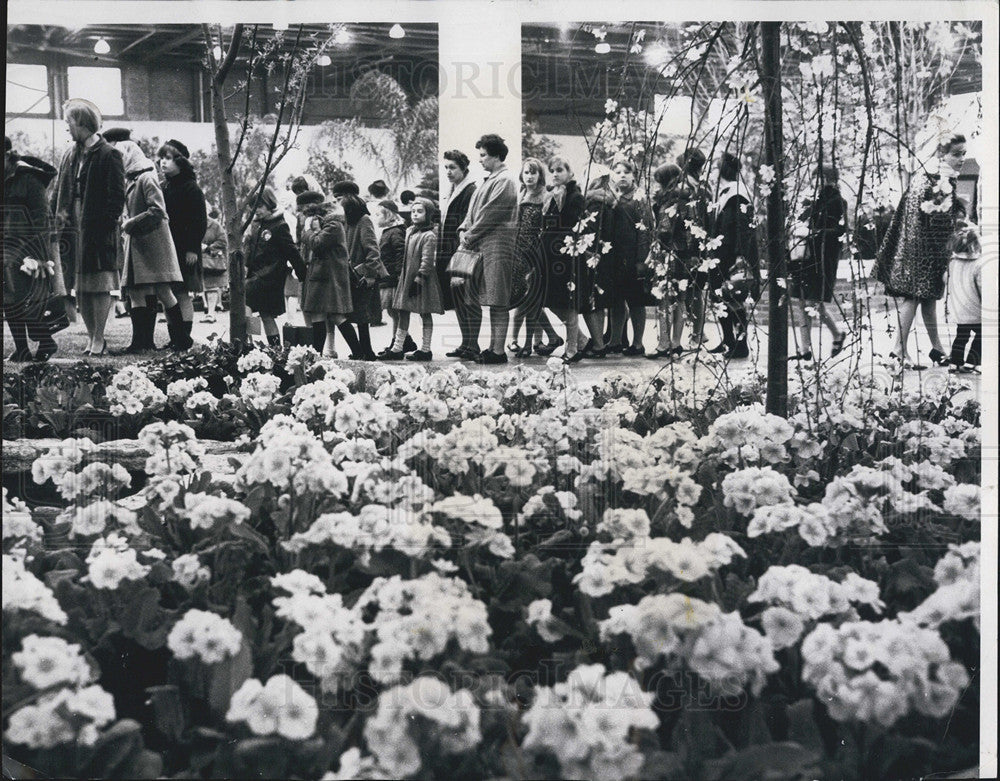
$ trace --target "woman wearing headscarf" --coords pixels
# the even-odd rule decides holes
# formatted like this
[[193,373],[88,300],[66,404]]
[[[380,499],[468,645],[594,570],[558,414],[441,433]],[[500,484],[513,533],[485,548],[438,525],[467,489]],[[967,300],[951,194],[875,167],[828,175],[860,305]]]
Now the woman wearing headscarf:
[[174,288],[183,316],[183,325],[177,335],[178,341],[171,340],[175,349],[188,349],[193,343],[191,336],[194,312],[191,293],[201,293],[204,289],[202,262],[202,243],[207,227],[207,208],[204,195],[197,183],[194,169],[190,162],[187,147],[178,141],[170,139],[157,152],[161,171],[165,179],[163,189],[170,229],[183,278],[182,283],[175,284]]
[[334,357],[334,330],[340,328],[348,343],[356,352],[359,346],[351,324],[344,322],[353,310],[351,294],[349,262],[343,208],[336,202],[328,202],[320,192],[307,191],[297,196],[297,205],[303,218],[301,240],[301,245],[306,271],[302,284],[301,304],[304,317],[313,327],[313,347],[327,357]]
[[[53,264],[49,266],[52,227],[45,195],[46,187],[57,174],[54,167],[36,158],[16,155],[9,138],[5,137],[3,233],[4,241],[3,264],[3,313],[15,344],[15,352],[7,358],[12,362],[32,361],[28,338],[40,343],[34,360],[44,362],[58,350],[51,332],[39,316],[47,300],[55,294],[54,277],[57,272]],[[35,260],[35,264],[25,264],[28,259]]]
[[245,300],[248,307],[260,316],[264,333],[270,346],[281,347],[281,339],[275,319],[285,313],[284,284],[290,266],[301,279],[306,276],[306,269],[292,236],[290,228],[279,208],[276,193],[269,187],[265,187],[259,198],[259,204],[255,212],[255,228],[247,238],[247,252]]
[[183,280],[168,223],[165,203],[153,163],[145,155],[136,142],[127,139],[114,143],[123,158],[126,181],[126,213],[122,228],[124,239],[123,287],[129,298],[133,340],[121,354],[132,354],[155,349],[154,334],[157,311],[147,305],[147,296],[155,296],[163,305],[172,344],[180,341],[184,329],[181,308],[170,286]]
[[353,355],[359,360],[375,360],[376,356],[372,348],[370,336],[370,325],[381,323],[381,305],[378,282],[388,274],[381,260],[375,230],[366,205],[359,195],[359,189],[355,183],[344,181],[334,186],[333,193],[339,200],[345,212],[347,240],[351,271],[351,296],[354,309],[349,320],[357,325],[357,335],[361,350]]
[[73,275],[79,310],[88,332],[89,342],[84,355],[103,355],[107,347],[104,332],[111,306],[111,291],[120,288],[118,265],[119,253],[119,221],[123,212],[125,199],[124,172],[121,154],[100,136],[101,114],[93,103],[80,99],[70,99],[63,105],[64,114],[70,134],[76,144],[61,160],[55,194],[56,219],[61,233],[61,256],[67,288]]
[[921,369],[926,367],[911,362],[907,350],[908,338],[918,307],[932,346],[928,356],[936,365],[946,365],[949,361],[941,341],[937,325],[936,308],[945,291],[945,275],[951,259],[951,241],[964,208],[955,194],[957,178],[966,156],[966,140],[963,134],[951,134],[937,146],[937,170],[921,170],[915,174],[897,208],[876,259],[875,276],[885,287],[886,294],[897,299],[899,330],[897,341],[890,355],[904,368]]

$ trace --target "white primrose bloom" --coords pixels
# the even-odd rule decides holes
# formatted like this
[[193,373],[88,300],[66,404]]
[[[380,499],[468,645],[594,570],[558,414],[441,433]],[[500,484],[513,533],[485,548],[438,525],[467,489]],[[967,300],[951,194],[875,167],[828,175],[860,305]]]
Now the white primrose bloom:
[[175,559],[171,565],[174,580],[186,588],[192,588],[198,584],[211,579],[211,570],[206,566],[202,566],[198,554],[183,554]]
[[195,609],[191,609],[175,624],[167,638],[167,646],[178,659],[190,659],[196,657],[206,664],[215,664],[235,655],[240,651],[243,638],[241,632],[226,619],[214,613]]
[[252,408],[261,411],[267,409],[277,397],[281,382],[277,376],[258,372],[252,372],[244,377],[239,389],[240,396]]
[[290,740],[307,740],[315,734],[318,707],[314,699],[287,675],[280,674],[271,677],[265,685],[256,679],[248,679],[232,696],[226,718],[227,722],[244,722],[255,735],[262,736],[277,734]]
[[86,745],[93,745],[98,739],[100,729],[113,721],[116,715],[112,695],[96,684],[80,689],[63,688],[55,693],[43,696],[35,704],[26,706],[14,712],[10,717],[5,737],[12,742],[27,746],[33,749],[51,749],[61,744],[77,742]]
[[245,375],[252,372],[260,372],[264,373],[269,372],[274,368],[274,363],[271,357],[266,353],[259,349],[255,349],[244,355],[237,360],[237,369],[239,373]]
[[43,690],[59,684],[66,684],[74,686],[84,686],[93,679],[93,672],[83,655],[80,645],[69,643],[60,637],[42,637],[34,633],[22,639],[21,650],[11,654],[11,660],[18,669],[22,679],[38,690]]
[[33,520],[28,506],[20,499],[16,497],[8,497],[8,490],[5,486],[2,491],[2,538],[5,542],[9,539],[24,539],[39,542],[43,536],[43,528]]
[[4,613],[18,611],[27,611],[36,613],[46,619],[60,625],[66,625],[68,618],[51,590],[31,572],[27,570],[23,559],[17,556],[4,554],[2,561],[2,609]]

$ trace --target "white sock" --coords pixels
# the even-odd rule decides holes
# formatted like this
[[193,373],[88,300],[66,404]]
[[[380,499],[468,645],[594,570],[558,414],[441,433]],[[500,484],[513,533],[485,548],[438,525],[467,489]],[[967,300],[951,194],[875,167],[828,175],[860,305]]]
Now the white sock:
[[404,346],[407,334],[407,331],[397,327],[392,347],[392,352],[401,352]]
[[428,314],[423,317],[422,340],[421,350],[425,352],[430,352],[431,348],[431,343],[433,331],[433,325],[432,316]]

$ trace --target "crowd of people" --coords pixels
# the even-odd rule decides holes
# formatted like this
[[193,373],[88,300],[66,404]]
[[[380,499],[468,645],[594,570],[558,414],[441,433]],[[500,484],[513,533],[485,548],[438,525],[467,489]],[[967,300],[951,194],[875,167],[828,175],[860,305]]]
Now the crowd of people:
[[[348,345],[350,360],[431,361],[435,319],[454,309],[462,341],[445,356],[489,365],[557,351],[567,365],[617,354],[666,361],[703,349],[732,361],[749,358],[750,304],[760,298],[762,274],[752,190],[746,185],[740,157],[723,151],[711,168],[705,153],[694,147],[654,169],[651,197],[639,193],[640,170],[624,158],[582,188],[567,158],[525,159],[516,173],[507,167],[508,148],[502,137],[487,133],[474,144],[485,179],[475,182],[468,154],[448,149],[441,160],[450,187],[441,204],[407,190],[394,201],[384,181],[373,181],[364,195],[355,181],[337,181],[329,195],[307,174],[293,178],[294,215],[287,214],[272,186],[258,191],[252,228],[245,237],[246,303],[268,344],[279,347],[283,339],[277,322],[294,300],[307,326],[305,339],[326,356],[335,357],[337,331]],[[207,320],[212,322],[230,274],[227,234],[199,186],[187,147],[175,138],[162,144],[151,161],[125,128],[101,129],[100,111],[87,100],[72,99],[63,108],[72,143],[56,168],[5,146],[4,314],[15,343],[14,361],[46,360],[58,351],[53,335],[79,312],[88,333],[84,355],[103,356],[113,292],[121,289],[133,330],[125,355],[153,350],[158,308],[163,311],[172,350],[191,347],[195,295],[205,295]],[[900,329],[892,356],[909,368],[921,368],[906,352],[910,326],[919,308],[932,344],[930,360],[964,371],[977,370],[981,354],[980,255],[976,227],[964,221],[964,206],[953,189],[965,152],[965,138],[955,135],[940,144],[937,171],[918,171],[891,221],[877,256],[876,275],[899,303]],[[817,315],[832,333],[832,355],[844,349],[848,329],[833,315],[834,282],[847,233],[848,211],[834,166],[819,165],[813,195],[797,219],[801,230],[790,256],[790,295],[799,302],[794,361],[813,361],[812,318]],[[935,314],[950,264],[951,309],[959,321],[959,335],[948,353],[941,343]],[[649,307],[654,307],[659,339],[648,354],[643,343]],[[376,353],[370,329],[388,317],[392,334]],[[711,347],[704,328],[709,311],[717,313],[721,338]],[[420,343],[409,334],[413,314],[420,316]],[[483,308],[488,309],[488,332],[483,336]]]

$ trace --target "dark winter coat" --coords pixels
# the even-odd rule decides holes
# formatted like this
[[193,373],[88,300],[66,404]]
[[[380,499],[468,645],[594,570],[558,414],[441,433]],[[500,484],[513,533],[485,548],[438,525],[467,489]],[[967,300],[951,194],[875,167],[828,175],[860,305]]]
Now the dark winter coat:
[[[55,191],[57,216],[62,226],[60,240],[62,264],[67,276],[67,287],[72,286],[76,272],[93,273],[118,270],[118,258],[120,246],[119,223],[125,204],[125,183],[123,159],[119,151],[99,137],[96,143],[86,150],[75,145],[64,155],[59,167],[59,180]],[[73,225],[74,201],[78,194],[82,199],[80,226]],[[78,175],[76,167],[81,155],[83,162]]]
[[458,228],[463,224],[476,189],[476,183],[468,176],[463,181],[464,187],[448,202],[440,228],[438,237],[437,266],[438,278],[442,293],[442,301],[446,311],[455,308],[450,282],[450,276],[446,271],[452,256],[459,246]]
[[623,298],[631,307],[656,303],[649,298],[640,275],[651,247],[651,221],[648,211],[643,202],[633,196],[619,196],[613,210],[613,222],[611,242],[611,253],[614,259],[614,286],[616,298],[611,299],[611,305],[619,304]]
[[43,262],[49,260],[52,228],[46,197],[46,188],[56,175],[56,168],[34,157],[21,157],[5,172],[4,185],[3,233],[4,311],[6,315],[20,314],[20,307],[30,299],[47,297],[52,291],[51,279],[33,278],[19,270],[24,259],[30,257]]
[[276,317],[285,313],[284,284],[290,265],[301,279],[306,276],[305,266],[292,237],[291,232],[281,213],[257,222],[257,228],[248,239],[246,297],[246,305],[252,310],[262,315]]
[[375,234],[373,223],[367,214],[363,214],[354,224],[347,224],[346,234],[351,272],[351,295],[353,306],[350,321],[361,324],[378,324],[381,320],[381,304],[379,294],[380,280],[388,275],[380,259],[378,243]]
[[720,237],[722,241],[719,247],[709,254],[719,261],[709,272],[709,290],[713,294],[735,278],[738,258],[746,265],[746,282],[739,285],[743,298],[748,294],[758,299],[760,290],[760,270],[759,253],[755,231],[752,226],[754,215],[753,207],[748,198],[740,193],[733,193],[727,197],[717,210],[710,215],[708,235],[710,239]]
[[[549,200],[545,213],[541,240],[545,274],[545,291],[544,306],[555,310],[572,308],[581,311],[580,307],[592,294],[593,274],[582,257],[575,258],[560,252],[566,238],[574,235],[573,230],[584,214],[586,206],[585,197],[574,180],[567,184],[564,199],[561,208],[555,198]],[[593,230],[593,226],[588,226],[587,231]]]
[[301,243],[306,269],[302,287],[301,306],[303,312],[309,314],[350,314],[353,310],[346,232],[342,215],[333,213],[329,205],[324,203],[309,209],[305,216],[301,237]]
[[380,258],[388,275],[380,281],[380,288],[395,288],[403,268],[406,246],[406,226],[402,223],[384,228],[379,240],[379,246]]
[[[186,287],[189,292],[201,292],[204,288],[202,261],[202,244],[207,228],[207,211],[205,197],[197,183],[192,164],[185,158],[177,156],[174,160],[180,170],[178,174],[167,179],[163,189],[170,230]],[[197,254],[197,262],[192,266],[185,261],[188,251]]]
[[790,267],[790,275],[793,281],[793,295],[811,301],[832,302],[841,247],[841,238],[846,232],[847,204],[836,185],[825,185],[818,194],[816,200],[808,205],[799,219],[808,224],[809,233],[806,240],[805,257],[798,263]]
[[179,282],[183,279],[168,224],[163,195],[156,174],[151,170],[134,172],[127,177],[126,196],[127,217],[122,226],[122,230],[125,235],[124,254],[124,278],[126,287],[172,282]]

